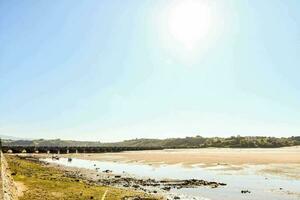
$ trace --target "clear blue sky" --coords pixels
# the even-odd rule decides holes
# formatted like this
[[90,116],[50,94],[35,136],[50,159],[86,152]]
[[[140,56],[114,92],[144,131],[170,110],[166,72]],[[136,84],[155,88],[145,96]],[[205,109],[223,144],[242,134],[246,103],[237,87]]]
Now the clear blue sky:
[[54,138],[87,140],[116,141],[133,138],[153,138],[182,137],[194,135],[213,136],[248,135],[264,135],[283,136],[300,135],[300,0],[253,0],[249,1],[231,0],[200,1],[199,12],[207,14],[193,14],[195,9],[187,10],[181,1],[137,0],[99,0],[77,1],[69,0],[35,1],[1,0],[0,5],[0,135],[33,138]]

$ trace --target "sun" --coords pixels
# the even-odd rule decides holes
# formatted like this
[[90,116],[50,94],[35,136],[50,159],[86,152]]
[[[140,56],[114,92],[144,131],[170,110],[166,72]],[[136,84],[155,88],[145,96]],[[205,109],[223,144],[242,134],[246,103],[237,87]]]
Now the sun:
[[183,1],[175,1],[175,4],[170,7],[168,21],[168,29],[170,34],[176,41],[180,43],[185,47],[189,49],[193,49],[196,46],[208,36],[211,23],[211,19],[209,6],[204,1],[200,0],[185,0]]

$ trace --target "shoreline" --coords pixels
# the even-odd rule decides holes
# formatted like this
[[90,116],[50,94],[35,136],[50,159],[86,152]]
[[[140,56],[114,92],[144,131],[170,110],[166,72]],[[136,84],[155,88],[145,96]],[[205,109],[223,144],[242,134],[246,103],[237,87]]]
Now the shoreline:
[[[114,187],[128,188],[133,189],[141,190],[147,193],[152,194],[158,194],[165,197],[169,199],[171,193],[167,193],[170,188],[181,189],[182,179],[179,185],[175,184],[171,187],[167,187],[163,189],[164,187],[159,186],[161,182],[154,180],[152,176],[141,178],[141,176],[128,173],[117,171],[115,172],[113,168],[101,168],[101,170],[97,170],[98,166],[102,166],[96,163],[90,168],[72,167],[61,164],[49,164],[60,168],[69,171],[70,170],[80,174],[80,176],[85,176],[89,180],[93,180],[101,184],[107,184]],[[299,168],[294,168],[293,164],[280,165],[266,165],[267,169],[257,165],[249,166],[244,165],[240,173],[239,170],[241,169],[232,168],[234,169],[226,169],[227,165],[220,165],[217,167],[209,167],[204,170],[218,170],[217,174],[225,173],[228,175],[246,175],[250,172],[253,173],[253,169],[256,170],[255,174],[267,180],[264,182],[268,183],[268,179],[275,176],[267,176],[270,175],[280,175],[282,180],[287,178],[292,179],[300,180],[300,176],[296,177],[293,175],[299,175],[300,166],[298,165]],[[292,192],[287,189],[283,185],[279,187],[285,189],[274,189],[274,191],[269,190],[273,193],[280,192],[287,192],[293,196],[299,196],[300,194]],[[209,188],[215,188],[214,185],[216,182],[208,184],[202,184],[198,186],[205,186],[202,191],[207,194],[211,192]],[[127,182],[131,182],[130,186],[123,184]],[[233,183],[225,181],[223,182],[229,185]],[[247,190],[246,188],[251,185],[242,186]],[[61,158],[66,160],[62,162],[66,162],[68,160],[65,158]],[[295,170],[290,173],[290,169]],[[138,163],[138,164],[145,165],[144,163]],[[137,163],[131,163],[136,165]],[[103,181],[99,181],[100,178]],[[151,186],[149,187],[145,187],[143,186]],[[118,163],[118,161],[113,163]],[[223,190],[221,185],[221,190]],[[156,166],[150,165],[154,167]],[[225,184],[225,188],[227,187]],[[253,190],[249,190],[253,192]],[[173,197],[170,199],[174,199]]]
[[71,168],[40,161],[37,157],[33,157],[28,155],[15,155],[13,156],[9,155],[8,158],[9,167],[11,168],[14,180],[17,185],[17,189],[20,190],[19,198],[26,200],[37,200],[46,197],[50,200],[59,199],[96,199],[104,199],[104,196],[110,196],[106,199],[118,200],[165,200],[160,194],[152,194],[139,190],[135,190],[131,188],[117,187],[112,184],[98,184],[98,175],[92,180],[92,170],[84,170],[84,168]]
[[221,164],[228,165],[240,165],[249,164],[253,165],[262,164],[300,164],[300,146],[295,147],[288,147],[272,149],[263,149],[259,148],[253,149],[238,149],[218,148],[196,149],[173,149],[157,150],[135,151],[128,151],[112,153],[102,153],[70,154],[61,154],[62,157],[70,157],[89,160],[114,161],[129,162],[139,162],[147,164],[182,164],[187,166],[198,165],[198,164],[207,165]]
[[[222,167],[220,169],[229,173],[236,171],[242,170],[251,165],[262,166],[262,169],[256,171],[259,174],[267,174],[271,175],[282,176],[293,179],[300,180],[300,147],[283,147],[285,148],[267,149],[227,149],[222,148],[194,149],[172,149],[149,151],[135,151],[115,153],[87,154],[61,154],[60,156],[65,158],[69,157],[87,160],[106,161],[110,162],[133,163],[137,164],[137,163],[160,167],[162,165],[181,165],[188,168],[195,167],[207,168],[213,170],[221,170],[219,169],[211,169],[215,167]],[[50,156],[45,154],[37,156],[41,157],[48,157]]]
[[[236,191],[233,185],[237,182],[232,182],[224,176],[232,175],[234,177],[253,174],[255,176],[261,176],[257,180],[263,181],[268,185],[269,179],[273,181],[277,179],[284,182],[277,188],[272,188],[272,193],[281,192],[287,192],[293,196],[299,196],[299,193],[295,193],[289,186],[285,187],[284,180],[291,180],[300,181],[300,165],[297,160],[290,163],[283,163],[287,158],[282,159],[282,155],[288,155],[288,160],[298,154],[299,148],[283,148],[281,149],[204,149],[186,149],[182,150],[174,149],[150,151],[145,151],[114,153],[90,154],[66,154],[54,155],[54,159],[59,157],[65,159],[61,162],[67,162],[68,158],[73,158],[75,163],[80,162],[86,163],[90,161],[110,162],[107,165],[94,162],[90,162],[90,168],[78,168],[72,169],[89,179],[93,179],[100,184],[106,184],[117,187],[126,187],[141,190],[150,194],[158,194],[168,198],[170,193],[157,186],[162,183],[153,179],[160,176],[149,176],[149,181],[146,177],[142,178],[141,173],[135,173],[132,169],[127,172],[125,163],[132,164],[137,167],[140,165],[142,169],[147,165],[157,169],[170,166],[171,168],[176,167],[170,165],[179,165],[185,168],[195,168],[190,170],[197,170],[198,167],[201,168],[199,172],[205,169],[203,176],[189,176],[181,178],[197,177],[200,179],[204,178],[206,173],[214,173],[217,178],[219,173],[222,178],[218,180],[231,186],[225,186],[224,189],[231,193],[236,193],[233,195],[238,195],[244,189],[250,189],[253,193],[257,191],[255,185],[247,184],[242,186],[241,191]],[[252,164],[241,162],[247,160],[247,155],[258,155],[258,160],[262,159],[267,155],[274,159],[276,157],[276,162],[265,163],[255,162]],[[216,158],[223,155],[234,158],[238,153],[240,162],[236,163],[232,162],[221,162]],[[200,191],[208,197],[213,199],[215,194],[209,190],[210,184],[205,183],[207,187],[201,187]],[[194,161],[198,161],[194,159],[200,157],[207,157],[196,164],[184,162],[186,158]],[[34,157],[47,158],[51,158],[52,154],[35,154]],[[125,167],[123,172],[115,168],[111,168],[110,164],[115,164]],[[167,155],[176,162],[170,164],[162,161]],[[160,159],[159,162],[151,162],[146,159],[138,159],[138,155],[144,158],[153,158]],[[69,165],[65,166],[64,164],[58,166],[70,170]],[[216,179],[207,177],[204,179],[217,181]],[[182,187],[176,183],[173,188]],[[127,155],[135,157],[128,160]],[[72,166],[85,166],[86,164],[81,165],[76,164]],[[152,189],[143,186],[154,186]],[[196,182],[202,186],[204,182]],[[125,183],[131,182],[130,187]],[[182,181],[178,184],[186,185]],[[83,159],[78,161],[74,158],[81,159]],[[169,176],[176,178],[177,176]],[[238,183],[235,187],[239,187]],[[215,183],[212,183],[213,188]],[[170,189],[168,186],[166,190]],[[102,173],[107,170],[108,172]],[[223,188],[221,185],[220,190]]]
[[57,168],[65,172],[66,175],[72,177],[76,178],[80,178],[92,183],[102,186],[114,187],[122,189],[128,189],[133,190],[139,192],[143,192],[150,195],[157,195],[163,199],[180,199],[179,195],[175,193],[169,192],[173,189],[185,189],[203,187],[210,189],[221,187],[226,187],[226,183],[196,179],[156,179],[149,177],[143,177],[134,176],[131,174],[117,174],[109,169],[103,171],[99,171],[97,167],[93,169],[89,169],[81,167],[74,167],[53,163],[49,163],[45,161],[39,161],[51,167]]

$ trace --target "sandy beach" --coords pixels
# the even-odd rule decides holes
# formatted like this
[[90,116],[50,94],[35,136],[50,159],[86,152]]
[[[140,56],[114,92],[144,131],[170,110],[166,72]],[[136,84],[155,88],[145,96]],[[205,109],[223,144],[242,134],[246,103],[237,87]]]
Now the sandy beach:
[[[115,153],[75,154],[62,154],[57,156],[61,159],[52,159],[50,155],[42,154],[33,155],[38,157],[45,158],[48,163],[57,164],[64,170],[68,171],[73,175],[86,177],[87,180],[93,180],[100,184],[104,184],[119,187],[130,188],[152,193],[158,193],[169,198],[179,193],[183,199],[192,199],[195,197],[206,197],[209,199],[222,199],[224,194],[228,195],[225,199],[235,200],[240,199],[245,195],[241,191],[250,191],[248,195],[251,199],[260,200],[262,195],[274,199],[278,198],[288,200],[299,199],[300,195],[294,184],[299,184],[300,178],[300,147],[291,147],[287,148],[267,149],[238,149],[222,148],[192,149],[174,149],[143,151],[135,151]],[[159,182],[161,177],[163,181],[167,180],[172,182],[176,186],[163,182]],[[181,190],[182,187],[187,185],[189,190]],[[197,182],[190,182],[189,181],[197,178]],[[67,158],[76,158],[69,162]],[[214,187],[219,187],[216,193]],[[189,183],[188,185],[183,181],[188,181]],[[175,180],[179,181],[179,183],[173,182]],[[218,185],[224,183],[224,186]],[[212,181],[211,183],[205,181]]]
[[268,174],[281,176],[298,180],[300,180],[300,146],[295,147],[278,148],[264,149],[259,148],[255,149],[243,149],[221,148],[191,149],[170,149],[162,150],[140,151],[135,151],[115,153],[79,154],[62,154],[61,157],[70,157],[87,160],[107,161],[129,163],[142,163],[154,166],[164,164],[181,164],[186,167],[191,167],[196,165],[203,168],[209,167],[210,168],[216,166],[222,166],[222,170],[228,172],[241,170],[249,166],[254,165],[261,166],[255,171],[259,174]]
[[[58,160],[54,160],[47,155],[41,155],[48,157],[47,162],[59,164],[60,163],[64,170],[71,171],[76,174],[80,174],[84,176],[89,180],[93,180],[103,184],[107,184],[119,187],[128,186],[127,183],[134,185],[141,190],[148,192],[157,192],[162,195],[173,195],[177,192],[181,195],[192,195],[192,197],[182,199],[191,199],[195,196],[203,196],[209,199],[222,199],[224,194],[229,195],[228,199],[241,199],[244,195],[242,191],[250,191],[251,198],[257,200],[261,199],[261,195],[265,195],[272,199],[280,198],[288,200],[293,199],[298,199],[300,195],[294,184],[298,184],[300,177],[300,147],[291,147],[289,148],[267,149],[218,149],[214,148],[202,149],[172,149],[149,151],[138,151],[114,153],[90,154],[62,154],[58,157],[65,157]],[[201,184],[195,189],[190,189],[186,191],[179,189],[186,183],[182,183],[177,187],[172,186],[174,193],[168,193],[170,186],[164,187],[157,187],[162,184],[157,181],[162,177],[166,180],[181,179],[180,181],[195,178],[200,180],[221,182],[227,184],[224,186],[219,186],[218,192],[212,189],[216,183],[212,182],[212,187],[202,187]],[[77,158],[68,163],[67,157]],[[145,187],[145,185],[156,185],[152,189]],[[264,186],[257,187],[260,183]]]
[[174,164],[180,163],[185,165],[202,164],[206,165],[217,164],[228,164],[232,165],[253,164],[300,164],[300,148],[299,146],[293,147],[269,149],[243,149],[221,148],[192,149],[172,149],[149,151],[138,151],[115,153],[91,154],[72,154],[72,157],[91,160],[123,161],[126,162],[141,162],[155,164],[155,163]]

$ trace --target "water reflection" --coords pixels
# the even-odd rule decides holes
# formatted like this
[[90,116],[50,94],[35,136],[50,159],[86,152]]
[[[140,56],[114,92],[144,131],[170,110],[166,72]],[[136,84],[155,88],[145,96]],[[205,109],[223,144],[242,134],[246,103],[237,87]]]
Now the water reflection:
[[[45,159],[43,160],[50,163],[54,163],[66,166],[83,168],[95,170],[95,169],[103,171],[110,170],[117,175],[123,175],[125,173],[134,177],[143,178],[152,178],[160,180],[165,179],[193,179],[191,178],[227,183],[227,187],[220,187],[212,189],[207,187],[190,188],[180,189],[172,189],[169,193],[181,196],[181,199],[196,199],[227,200],[259,200],[267,198],[274,200],[295,200],[300,199],[295,193],[300,192],[300,180],[293,180],[281,177],[269,175],[260,175],[255,172],[262,166],[250,166],[237,171],[233,171],[229,172],[222,170],[222,167],[207,168],[195,167],[187,168],[181,165],[162,165],[156,166],[139,163],[126,163],[102,161],[94,161],[79,159],[74,159],[60,158],[59,160]],[[241,193],[242,190],[247,190],[251,193]]]

